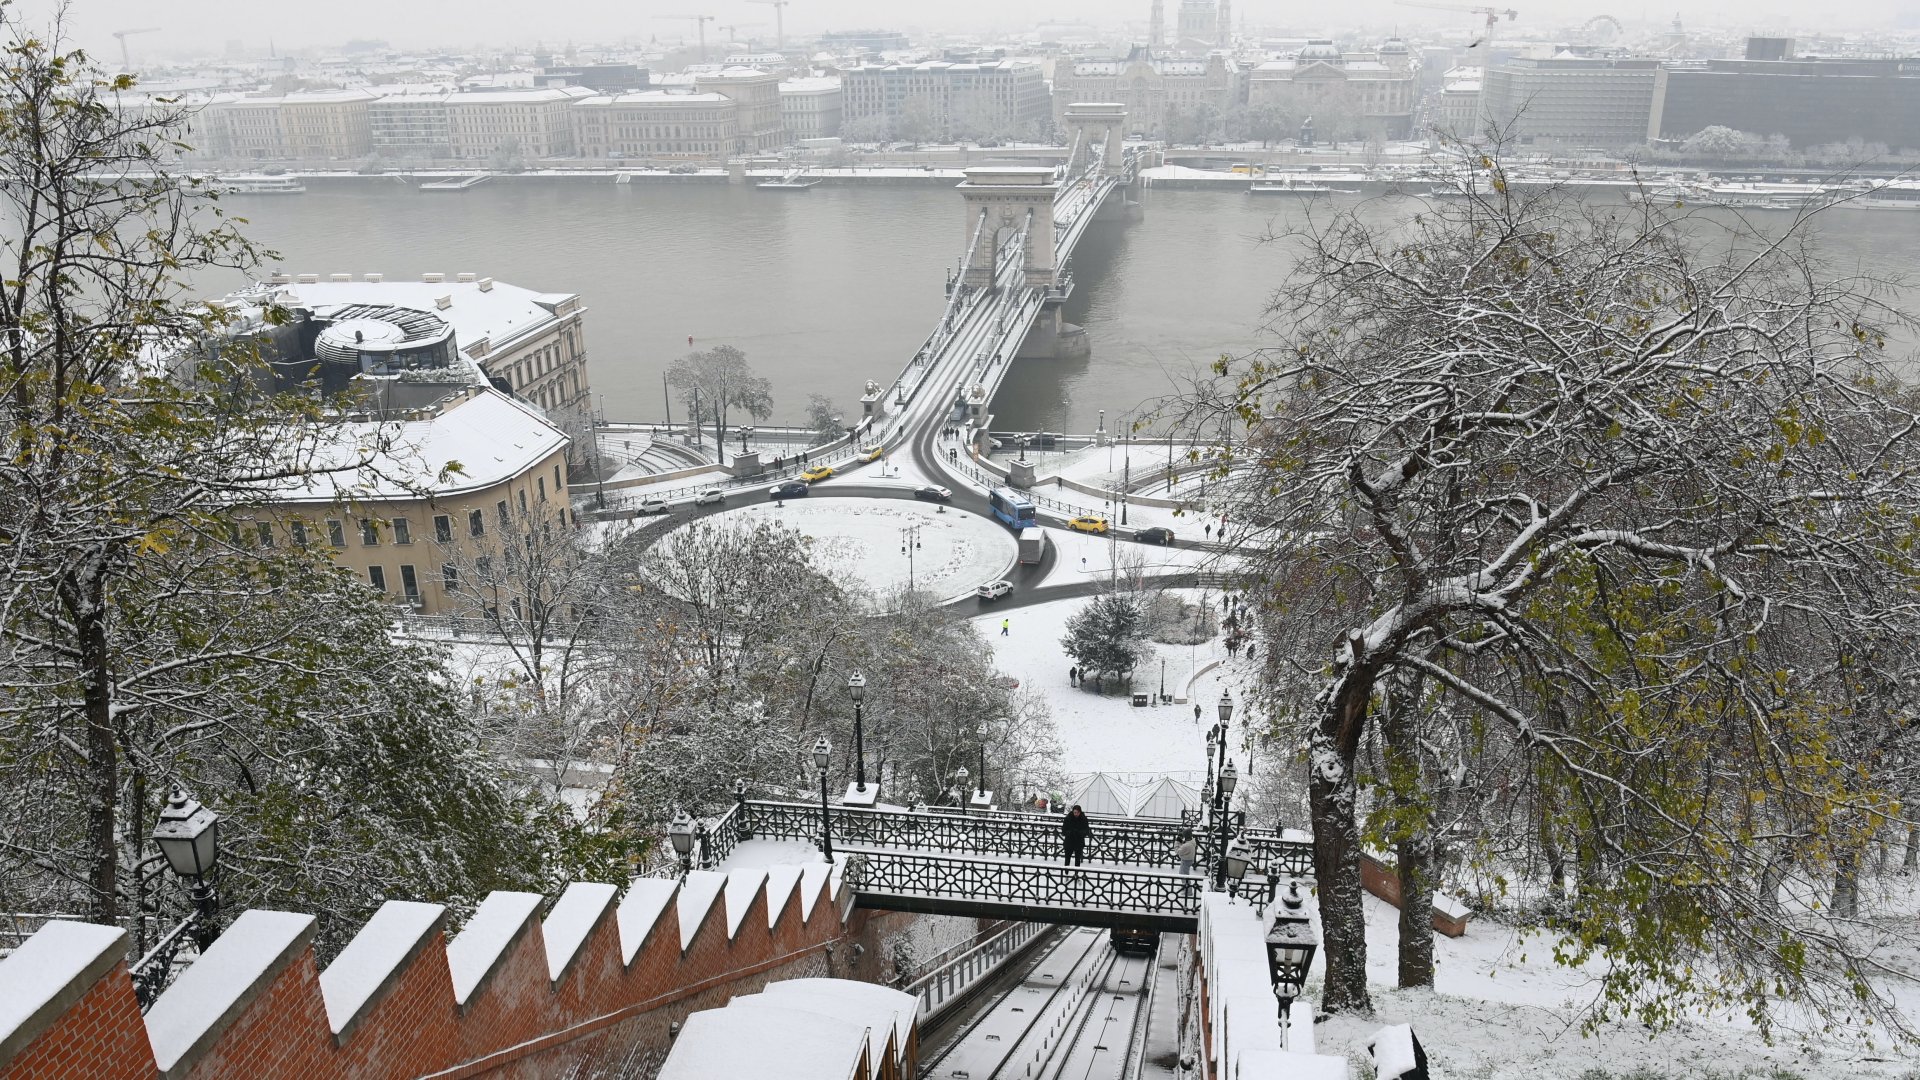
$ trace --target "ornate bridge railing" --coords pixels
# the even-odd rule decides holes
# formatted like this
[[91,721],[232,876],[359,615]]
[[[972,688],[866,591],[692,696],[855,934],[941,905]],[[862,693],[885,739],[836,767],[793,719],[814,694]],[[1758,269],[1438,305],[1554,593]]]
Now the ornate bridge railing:
[[1166,930],[1189,930],[1195,928],[1203,879],[1198,875],[1139,870],[1110,870],[1014,860],[873,849],[853,849],[843,879],[855,889],[857,907],[967,915],[985,915],[1082,925],[1138,926]]
[[[1057,861],[1064,853],[1061,817],[1004,813],[974,814],[894,811],[837,806],[830,809],[835,846],[863,846]],[[1174,867],[1174,850],[1185,838],[1187,830],[1175,823],[1114,823],[1114,819],[1094,819],[1084,855],[1088,862],[1144,867]],[[748,800],[730,816],[733,828],[760,837],[816,842],[820,837],[821,808],[816,804]]]

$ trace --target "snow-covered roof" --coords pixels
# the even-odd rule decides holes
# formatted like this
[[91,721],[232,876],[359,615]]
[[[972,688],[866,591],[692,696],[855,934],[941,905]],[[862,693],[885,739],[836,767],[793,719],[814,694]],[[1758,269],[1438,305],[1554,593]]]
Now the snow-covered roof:
[[702,1011],[689,1015],[660,1070],[657,1080],[712,1080],[719,1077],[794,1080],[850,1080],[868,1046],[867,1028],[816,1013],[768,1005],[731,1007]]
[[1102,773],[1094,773],[1081,782],[1074,790],[1068,800],[1069,806],[1077,804],[1089,815],[1122,817],[1129,816],[1133,801],[1129,787]]
[[[523,337],[542,331],[563,318],[555,310],[569,301],[575,302],[574,314],[585,310],[575,293],[541,293],[486,277],[470,281],[325,281],[281,285],[283,301],[289,307],[314,307],[343,304],[388,304],[431,312],[452,325],[463,353],[485,340],[488,354],[501,352]],[[443,308],[438,302],[444,297],[448,302]]]
[[290,952],[305,942],[316,920],[311,915],[253,910],[242,913],[215,943],[168,988],[146,1014],[146,1026],[156,1063],[163,1074],[173,1069],[209,1032],[229,1021],[230,1015],[243,1006],[263,978],[287,961]]
[[699,75],[700,80],[725,79],[740,79],[763,78],[771,74],[756,67],[734,66],[725,68],[717,72]]
[[910,994],[877,984],[841,979],[811,977],[770,982],[764,987],[762,993],[792,1007],[807,1009],[813,1008],[800,1002],[816,1002],[822,1010],[851,1019],[864,1018],[863,1022],[880,1032],[890,1022],[893,1027],[896,1050],[903,1057],[907,1051],[918,1006],[918,999]]
[[838,77],[824,76],[816,76],[790,79],[783,81],[780,85],[780,92],[785,93],[809,93],[824,92],[841,89],[841,81]]
[[575,106],[583,108],[605,108],[617,106],[652,105],[690,106],[701,105],[715,105],[729,103],[732,99],[718,93],[705,93],[671,90],[650,90],[613,94],[598,94],[581,99]]
[[593,92],[582,87],[547,87],[538,89],[502,88],[491,88],[472,90],[464,90],[450,96],[449,103],[467,105],[515,105],[564,104]]
[[1134,804],[1131,817],[1179,820],[1184,810],[1198,810],[1201,802],[1199,792],[1191,786],[1174,780],[1170,777],[1163,777],[1159,780],[1141,789]]
[[[444,495],[484,489],[516,477],[566,446],[569,438],[533,407],[489,387],[475,387],[442,403],[424,420],[347,422],[326,429],[327,436],[316,450],[313,465],[318,474],[293,481],[269,494],[272,501],[288,503],[330,502],[343,495],[376,499],[420,498],[422,492]],[[365,459],[361,467],[337,473],[325,472]],[[457,462],[461,472],[441,476],[450,464]]]
[[436,929],[445,913],[444,905],[390,900],[381,907],[318,977],[332,1033],[339,1035],[430,932]]

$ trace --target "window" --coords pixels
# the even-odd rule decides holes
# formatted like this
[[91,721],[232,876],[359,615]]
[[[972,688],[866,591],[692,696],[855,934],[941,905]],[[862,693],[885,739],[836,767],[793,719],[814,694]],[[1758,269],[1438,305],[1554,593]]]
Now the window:
[[295,519],[290,524],[290,529],[293,541],[297,547],[303,548],[307,546],[308,540],[306,524],[302,520]]
[[393,541],[396,545],[407,545],[411,543],[410,528],[410,520],[403,518],[394,518],[391,522]]
[[455,565],[448,564],[443,566],[443,589],[450,594],[457,592],[459,587],[459,571]]
[[483,536],[485,532],[484,516],[481,510],[476,509],[469,511],[468,524],[470,536],[477,537]]
[[557,463],[554,466],[554,487],[556,494],[564,488],[562,477],[561,466]]
[[496,505],[497,513],[500,524],[504,527],[508,525],[510,521],[508,502],[505,500],[499,500]]
[[275,545],[272,523],[264,521],[255,522],[256,533],[261,547],[267,549],[272,549]]
[[546,483],[544,477],[536,477],[538,500],[542,502],[546,501]]
[[453,530],[450,515],[435,515],[434,520],[435,540],[440,543],[450,543],[453,538]]
[[484,584],[490,579],[492,558],[488,556],[480,556],[475,559],[474,566],[477,578]]
[[363,546],[378,546],[379,542],[378,531],[378,522],[374,519],[360,519],[360,527]]
[[330,543],[334,548],[345,548],[345,536],[343,524],[339,519],[328,519],[326,524]]
[[527,512],[528,508],[528,502],[525,490],[521,489],[517,494],[518,495],[519,509],[523,514]]
[[410,602],[418,603],[420,596],[415,566],[408,564],[402,564],[400,569],[402,589],[404,594]]
[[368,569],[369,580],[375,590],[384,593],[386,589],[386,582],[383,566],[373,566]]

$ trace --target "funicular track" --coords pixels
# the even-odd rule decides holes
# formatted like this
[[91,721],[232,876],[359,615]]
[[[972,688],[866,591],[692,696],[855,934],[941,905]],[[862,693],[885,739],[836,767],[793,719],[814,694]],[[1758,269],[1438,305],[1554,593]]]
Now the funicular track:
[[920,1076],[932,1080],[1120,1080],[1137,1051],[1147,986],[1152,974],[1152,958],[1119,954],[1108,946],[1108,933],[1102,928],[1080,927],[1062,934],[990,1007],[979,1010],[923,1064]]

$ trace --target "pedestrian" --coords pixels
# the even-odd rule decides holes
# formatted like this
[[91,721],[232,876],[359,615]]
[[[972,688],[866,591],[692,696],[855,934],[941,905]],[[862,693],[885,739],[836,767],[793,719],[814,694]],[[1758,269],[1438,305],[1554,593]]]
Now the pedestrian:
[[1257,643],[1253,642],[1249,642],[1246,647],[1246,655],[1249,660],[1254,659]]
[[1079,804],[1074,804],[1063,820],[1063,830],[1065,853],[1065,865],[1072,866],[1083,865],[1084,846],[1091,833],[1091,826]]
[[1069,672],[1070,686],[1074,685],[1078,685],[1078,677],[1079,673],[1077,667],[1070,667]]
[[694,337],[690,334],[687,339],[687,343],[690,348],[694,345]]
[[1202,714],[1202,706],[1196,702],[1193,707],[1194,717],[1196,724],[1201,720]]
[[1001,636],[1009,636],[1010,620],[1003,617],[1001,631]]
[[809,457],[807,453],[803,451],[800,456],[802,466],[808,464]]
[[1193,873],[1197,848],[1197,843],[1193,834],[1187,833],[1182,843],[1175,848],[1174,854],[1178,862],[1179,872],[1184,875],[1189,875]]
[[1204,527],[1206,538],[1210,540],[1212,533],[1212,526],[1211,522],[1207,522]]

